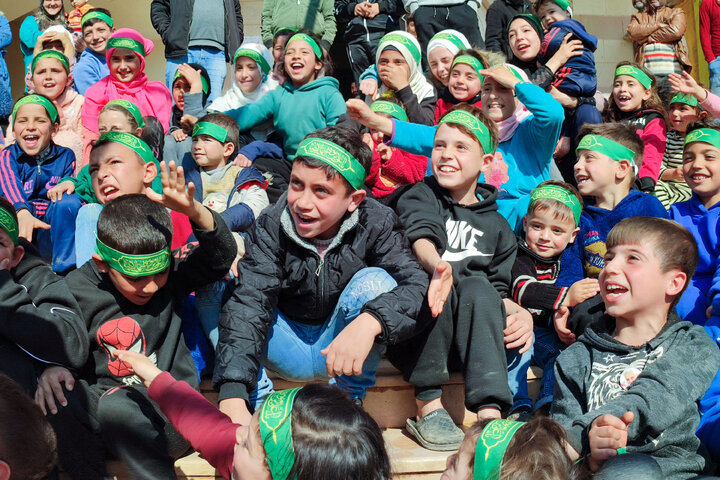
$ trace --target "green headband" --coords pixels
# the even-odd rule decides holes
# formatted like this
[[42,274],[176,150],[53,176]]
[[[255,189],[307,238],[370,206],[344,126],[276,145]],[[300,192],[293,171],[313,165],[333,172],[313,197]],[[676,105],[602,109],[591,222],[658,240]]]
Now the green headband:
[[131,50],[135,52],[142,57],[146,57],[145,49],[143,44],[135,39],[120,37],[111,37],[107,42],[107,49],[109,50],[115,48],[122,48]]
[[573,214],[576,226],[579,225],[582,207],[577,197],[567,189],[558,185],[547,184],[536,188],[531,193],[528,211],[536,200],[543,199],[548,199],[557,201],[567,206]]
[[389,33],[382,37],[379,47],[379,51],[385,50],[383,44],[390,42],[396,42],[402,45],[407,49],[417,65],[421,65],[420,64],[422,58],[420,50],[416,44],[409,38],[400,34],[396,33]]
[[16,102],[13,108],[12,114],[13,120],[13,125],[14,125],[16,114],[21,106],[32,103],[43,106],[54,124],[58,119],[58,113],[57,109],[52,102],[43,96],[35,94],[30,95],[27,95]]
[[408,122],[409,120],[407,115],[404,109],[398,105],[394,103],[384,100],[378,100],[373,102],[370,107],[373,112],[387,114],[396,119],[401,121]]
[[[209,85],[207,81],[203,75],[201,73],[200,77],[201,81],[202,91],[206,94],[208,94],[209,90]],[[173,79],[173,83],[179,78],[181,77],[186,78],[178,71],[176,71],[176,72]]]
[[143,118],[142,114],[138,107],[133,103],[127,100],[123,99],[116,99],[118,100],[113,100],[107,103],[106,106],[113,105],[117,105],[123,108],[128,111],[137,123],[138,127],[143,128],[145,127],[145,122]]
[[500,474],[503,459],[508,446],[513,436],[525,423],[501,419],[490,421],[483,429],[477,441],[474,463],[473,480],[497,480]]
[[684,144],[686,147],[689,143],[698,142],[702,142],[707,143],[715,147],[720,149],[720,133],[716,130],[708,128],[702,128],[691,131],[685,138],[685,142]]
[[81,29],[83,29],[88,20],[94,19],[98,19],[104,22],[111,28],[113,27],[113,22],[112,18],[108,15],[102,12],[98,11],[94,11],[85,14],[81,20]]
[[688,105],[693,107],[697,107],[699,103],[698,99],[692,95],[687,95],[682,93],[678,93],[670,100],[669,105],[673,103],[680,103]]
[[123,253],[108,246],[97,237],[96,246],[96,252],[112,269],[116,270],[125,275],[136,277],[140,277],[147,276],[163,272],[169,267],[171,255],[169,248],[165,248],[157,252],[150,254],[135,255]]
[[458,55],[453,61],[451,69],[455,67],[456,64],[465,64],[470,66],[476,73],[482,84],[484,80],[484,76],[479,73],[485,68],[481,62],[476,58],[470,55]]
[[626,160],[632,165],[634,164],[633,160],[635,156],[635,152],[621,144],[603,136],[590,134],[583,137],[576,148],[576,152],[580,150],[589,150],[598,152],[608,156],[613,160],[617,161]]
[[8,234],[12,241],[14,246],[18,246],[19,230],[17,221],[13,218],[12,214],[0,206],[0,229],[4,230]]
[[32,60],[31,65],[31,71],[34,71],[36,65],[41,59],[46,58],[53,58],[61,62],[67,72],[69,72],[69,62],[66,56],[62,53],[58,51],[54,50],[44,50],[35,55]]
[[111,131],[104,134],[98,139],[97,143],[104,142],[114,142],[125,146],[131,149],[139,155],[145,163],[156,163],[157,160],[149,146],[141,139],[129,133]]
[[225,143],[227,139],[228,135],[228,130],[214,123],[208,122],[199,122],[195,124],[193,129],[192,136],[193,138],[199,135],[207,135],[215,139],[221,143]]
[[291,416],[294,399],[301,388],[290,389],[273,393],[266,398],[262,405],[259,418],[260,433],[271,475],[274,480],[286,480],[295,462],[295,457],[292,440],[292,423]]
[[467,111],[458,109],[448,113],[439,121],[438,125],[448,123],[452,123],[462,125],[468,128],[474,133],[481,145],[485,154],[492,154],[495,150],[495,146],[489,130],[477,117]]
[[305,156],[317,159],[329,165],[337,170],[348,182],[356,190],[362,189],[366,178],[366,172],[362,165],[346,150],[333,142],[315,137],[311,137],[301,141],[296,153],[296,158],[299,156]]
[[569,0],[554,0],[554,4],[555,3],[559,6],[565,11],[569,11],[567,10],[570,9],[571,5]]
[[622,65],[616,69],[614,79],[621,75],[627,75],[632,77],[639,81],[643,86],[646,90],[651,88],[652,84],[652,79],[644,72],[640,69],[632,65]]
[[250,58],[255,61],[260,68],[262,72],[266,75],[270,72],[271,67],[265,58],[258,52],[254,50],[247,48],[239,48],[235,53],[233,60],[233,63],[235,63],[239,57],[246,57]]
[[428,44],[436,40],[446,40],[456,46],[460,50],[466,49],[467,45],[464,44],[461,39],[454,35],[446,32],[440,32],[433,36],[430,40]]
[[286,48],[292,42],[298,40],[304,41],[309,44],[318,59],[322,59],[323,57],[322,50],[315,40],[307,34],[303,33],[297,33],[290,37],[286,44]]

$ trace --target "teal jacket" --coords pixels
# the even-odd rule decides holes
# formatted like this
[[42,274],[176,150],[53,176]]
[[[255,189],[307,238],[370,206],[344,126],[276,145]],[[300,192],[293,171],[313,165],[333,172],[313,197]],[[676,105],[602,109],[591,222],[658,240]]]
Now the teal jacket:
[[[550,166],[554,149],[559,137],[564,118],[564,111],[559,102],[541,88],[529,82],[516,84],[516,96],[532,115],[522,120],[511,138],[499,144],[492,167],[487,173],[480,176],[479,182],[490,184],[498,188],[499,194],[497,202],[499,213],[505,217],[512,228],[519,232],[523,217],[527,211],[530,194],[535,187],[544,181],[550,179]],[[416,154],[431,156],[436,125],[432,127],[398,121],[394,121],[394,129],[391,146]]]
[[337,124],[340,116],[347,112],[345,102],[338,89],[339,81],[332,77],[323,77],[297,88],[288,81],[284,85],[269,92],[256,102],[225,112],[236,120],[241,131],[247,131],[272,118],[274,127],[282,136],[284,153],[289,162],[293,160],[300,141],[308,134],[322,128]]

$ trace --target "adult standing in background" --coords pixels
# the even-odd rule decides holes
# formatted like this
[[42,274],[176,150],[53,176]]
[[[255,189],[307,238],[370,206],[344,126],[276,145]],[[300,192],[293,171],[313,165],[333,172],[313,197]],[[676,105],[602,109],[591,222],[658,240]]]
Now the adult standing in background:
[[0,11],[0,128],[4,131],[7,125],[8,118],[10,114],[13,102],[12,98],[9,74],[5,59],[6,49],[12,42],[12,32],[8,21],[3,12]]
[[196,63],[202,65],[208,72],[211,84],[211,91],[207,101],[211,101],[222,93],[227,71],[227,63],[231,62],[235,52],[243,40],[243,19],[239,0],[152,0],[150,13],[153,26],[162,39],[165,46],[166,68],[166,83],[170,90],[178,65],[185,63]]
[[699,12],[700,34],[700,39],[705,58],[709,65],[710,77],[710,88],[713,93],[720,95],[720,0],[703,0],[700,6]]
[[49,27],[53,25],[60,25],[68,29],[68,24],[62,0],[40,0],[39,7],[34,13],[25,18],[20,27],[19,36],[21,43],[20,47],[24,59],[25,71],[27,71],[33,57],[34,48],[37,40],[42,33]]
[[271,50],[274,36],[281,29],[289,28],[299,30],[308,30],[320,37],[326,50],[329,50],[336,36],[337,26],[334,11],[334,0],[263,0],[261,31],[263,43]]
[[529,0],[495,0],[492,5],[488,8],[486,16],[486,28],[485,41],[487,50],[504,54],[510,63],[514,57],[508,41],[508,28],[510,23],[513,18],[520,14],[532,13]]
[[463,34],[474,48],[486,48],[478,23],[477,11],[481,6],[481,0],[403,0],[404,8],[413,18],[417,37],[423,53],[423,68],[427,71],[427,60],[424,54],[427,50],[427,46],[431,38],[437,33],[443,30],[450,29],[457,30]]

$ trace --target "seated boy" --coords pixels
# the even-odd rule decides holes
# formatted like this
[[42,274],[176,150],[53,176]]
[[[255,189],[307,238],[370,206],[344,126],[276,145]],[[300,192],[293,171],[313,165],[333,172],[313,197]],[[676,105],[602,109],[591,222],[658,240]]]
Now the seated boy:
[[[582,200],[575,187],[567,183],[550,180],[541,184],[532,192],[528,211],[523,220],[524,239],[518,239],[518,253],[512,269],[512,299],[532,314],[534,323],[534,344],[532,364],[543,368],[540,393],[535,403],[535,409],[547,412],[553,397],[554,383],[554,362],[563,347],[559,340],[551,322],[554,311],[562,305],[574,306],[597,294],[599,290],[597,279],[585,279],[577,281],[570,288],[557,286],[555,282],[561,269],[560,257],[565,249],[576,237],[582,209]],[[524,397],[526,406],[530,401],[527,391],[527,377],[523,375],[519,392],[515,397],[516,403]]]
[[[583,278],[597,278],[604,265],[605,241],[610,230],[622,219],[640,215],[667,218],[667,212],[656,197],[632,189],[638,166],[642,161],[643,143],[631,126],[615,123],[588,125],[581,130],[577,152],[578,160],[574,167],[574,174],[581,196],[591,198],[582,211],[576,242],[562,254],[561,262],[562,268],[555,285],[569,287]],[[577,308],[573,313],[570,323],[573,327],[571,332],[566,328],[568,309],[564,306],[559,307],[561,314],[556,319],[556,329],[562,342],[570,344],[581,333],[584,325],[590,318],[586,313],[592,306],[597,313],[602,313],[602,303],[597,296],[581,305],[582,315],[577,315]]]
[[0,480],[28,480],[44,478],[54,469],[57,459],[57,451],[55,434],[40,410],[20,387],[7,376],[0,374]]
[[75,163],[75,155],[70,149],[56,145],[52,140],[59,127],[59,114],[53,103],[43,95],[31,94],[19,99],[13,108],[13,132],[17,142],[0,152],[0,193],[12,203],[17,213],[20,236],[31,242],[35,238],[41,254],[47,259],[52,258],[52,269],[57,272],[65,272],[75,266],[74,235],[74,222],[82,203],[75,197],[67,197],[58,202],[51,202],[47,196],[49,190],[56,185],[61,178],[72,174]]
[[[720,351],[702,328],[681,320],[673,309],[698,264],[698,250],[692,235],[683,227],[669,220],[651,217],[636,217],[621,220],[608,235],[604,267],[599,277],[600,289],[606,312],[598,322],[590,325],[576,343],[567,348],[556,360],[556,387],[551,416],[567,430],[570,452],[574,458],[585,456],[592,471],[598,472],[598,478],[619,478],[643,464],[646,474],[631,478],[689,479],[701,474],[706,464],[699,450],[700,442],[694,434],[700,419],[697,405],[720,367]],[[661,475],[651,473],[650,468],[660,469]]]
[[37,378],[32,359],[47,363],[55,363],[77,369],[84,364],[88,349],[87,337],[82,319],[78,314],[79,308],[65,281],[53,273],[49,266],[43,262],[34,246],[19,236],[19,227],[14,208],[6,199],[0,197],[0,306],[0,370],[18,382],[28,394],[34,394]]
[[[173,460],[185,452],[187,445],[147,396],[147,391],[125,363],[113,356],[116,350],[136,350],[153,359],[159,368],[172,372],[172,376],[197,386],[194,364],[182,335],[182,323],[178,310],[183,299],[191,292],[224,276],[233,261],[237,248],[222,218],[193,199],[194,184],[186,185],[182,169],[170,162],[169,171],[162,165],[163,196],[148,189],[147,195],[124,195],[107,203],[101,212],[97,227],[97,248],[92,260],[67,276],[66,280],[82,311],[90,341],[90,354],[76,381],[69,372],[50,368],[42,374],[36,400],[47,405],[51,413],[50,420],[58,436],[61,465],[74,479],[102,479],[105,475],[105,454],[114,454],[124,463],[131,478],[175,478]],[[166,207],[190,217],[199,244],[170,252],[172,226]],[[63,392],[56,407],[53,392]],[[65,381],[65,390],[58,384]]]
[[83,96],[88,88],[101,79],[109,75],[109,70],[105,56],[107,41],[114,31],[114,22],[109,11],[103,8],[93,8],[83,15],[81,21],[82,34],[86,47],[75,65],[73,77],[75,89]]
[[[200,118],[193,128],[191,150],[183,156],[183,164],[186,178],[195,184],[195,198],[207,207],[220,214],[232,232],[244,232],[252,225],[259,214],[269,203],[265,190],[267,182],[264,176],[253,167],[241,167],[233,164],[232,159],[237,151],[239,138],[239,130],[237,124],[230,116],[220,113],[213,113]],[[213,347],[218,345],[218,326],[222,296],[225,289],[225,282],[217,282],[199,289],[196,296],[198,314],[201,324]],[[244,251],[243,240],[239,233],[235,233],[239,257]]]
[[[418,329],[416,318],[428,285],[428,278],[412,255],[397,218],[392,210],[367,197],[363,185],[372,154],[354,131],[340,127],[329,127],[310,134],[301,142],[292,166],[289,190],[278,201],[259,216],[246,241],[246,253],[238,267],[238,285],[221,316],[213,384],[219,389],[220,409],[237,423],[246,424],[250,417],[248,400],[258,384],[258,373],[262,365],[284,378],[301,381],[331,376],[333,382],[359,402],[364,398],[366,388],[373,385],[383,346],[405,339]],[[255,395],[260,402],[267,393],[269,382],[262,378],[263,389]]]
[[[418,336],[396,347],[389,355],[415,389],[417,417],[407,421],[407,428],[425,448],[436,450],[456,450],[462,441],[463,433],[453,422],[441,401],[441,384],[448,379],[451,369],[459,369],[465,374],[465,408],[477,414],[478,419],[497,418],[512,407],[512,396],[517,390],[518,368],[527,370],[532,342],[532,316],[509,298],[511,271],[517,249],[514,235],[508,223],[497,211],[497,188],[477,181],[491,166],[497,144],[496,126],[475,106],[460,104],[443,116],[436,131],[431,159],[432,176],[413,186],[399,199],[397,210],[419,262],[432,277],[428,294],[429,312],[426,308],[421,315],[437,317],[431,326]],[[508,364],[512,383],[508,385]]]

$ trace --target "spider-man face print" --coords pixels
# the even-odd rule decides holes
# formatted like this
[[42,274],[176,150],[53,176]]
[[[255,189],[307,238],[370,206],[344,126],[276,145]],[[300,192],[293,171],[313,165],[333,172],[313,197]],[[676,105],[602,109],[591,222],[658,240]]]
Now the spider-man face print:
[[97,342],[104,349],[108,355],[108,368],[111,374],[120,377],[124,377],[134,375],[129,365],[113,356],[115,350],[124,350],[137,352],[145,355],[145,338],[142,330],[136,321],[129,317],[123,317],[111,320],[103,324],[97,332]]

